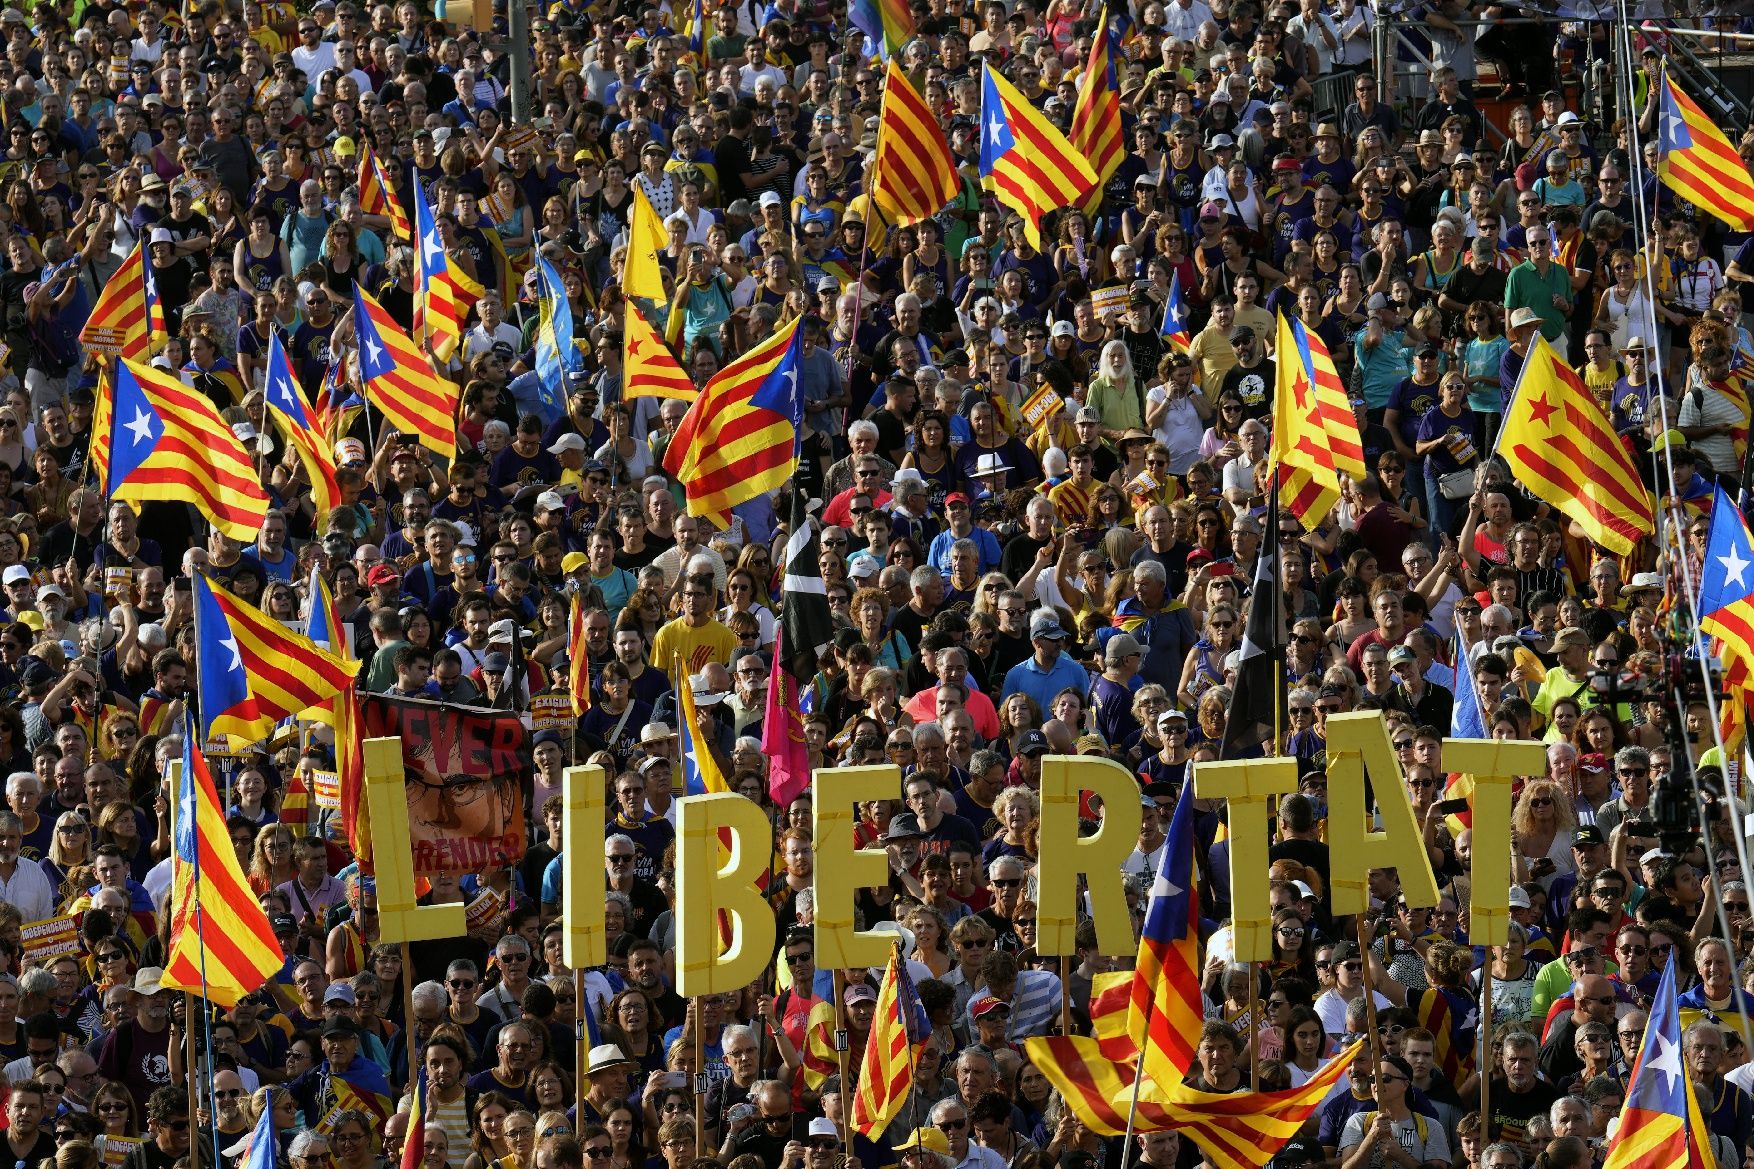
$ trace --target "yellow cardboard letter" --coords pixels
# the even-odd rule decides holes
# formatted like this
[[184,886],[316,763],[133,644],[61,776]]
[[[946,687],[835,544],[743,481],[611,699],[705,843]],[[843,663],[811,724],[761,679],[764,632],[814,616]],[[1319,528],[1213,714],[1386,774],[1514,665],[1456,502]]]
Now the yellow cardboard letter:
[[[1359,712],[1334,716],[1327,719],[1329,800],[1328,839],[1331,857],[1332,905],[1335,915],[1362,913],[1368,908],[1367,880],[1370,869],[1397,869],[1401,892],[1409,906],[1426,907],[1437,905],[1438,892],[1421,831],[1414,816],[1401,768],[1389,738],[1385,718],[1378,712]],[[1370,777],[1372,792],[1381,815],[1382,830],[1372,830],[1364,796],[1365,775]]]
[[1272,920],[1268,877],[1269,823],[1272,797],[1296,791],[1299,779],[1296,760],[1285,756],[1262,759],[1195,763],[1192,785],[1184,784],[1179,798],[1224,799],[1229,803],[1229,857],[1235,959],[1241,962],[1272,960]]
[[891,878],[886,849],[854,849],[853,840],[857,804],[878,799],[895,800],[901,788],[900,768],[890,765],[816,770],[813,781],[813,841],[815,849],[815,937],[817,961],[820,969],[844,969],[857,966],[882,967],[887,962],[894,935],[886,932],[855,930],[854,895],[859,888],[885,886]]
[[[1048,755],[1042,762],[1037,921],[1037,952],[1046,956],[1074,955],[1079,875],[1086,877],[1100,954],[1125,954],[1135,947],[1132,924],[1120,875],[1124,863],[1136,846],[1142,817],[1138,781],[1124,767],[1103,757]],[[1090,837],[1078,837],[1079,794],[1087,789],[1101,798],[1102,818],[1100,829]]]
[[607,963],[605,927],[605,899],[603,895],[606,787],[604,770],[598,765],[568,767],[563,778],[564,797],[562,899],[564,916],[563,961],[575,971]]
[[[738,990],[759,978],[774,950],[775,920],[755,881],[769,862],[772,828],[758,805],[733,793],[711,793],[679,800],[676,852],[677,994],[687,997]],[[721,946],[721,912],[729,917],[731,937],[729,948]],[[730,862],[721,866],[721,854],[728,845]]]
[[1473,776],[1471,822],[1473,867],[1470,895],[1469,939],[1473,944],[1500,946],[1508,943],[1508,906],[1509,868],[1499,869],[1494,858],[1510,855],[1511,792],[1516,776],[1545,774],[1547,766],[1545,745],[1531,741],[1466,740],[1446,739],[1443,745],[1443,768]]
[[366,739],[362,745],[367,797],[374,841],[373,860],[378,900],[380,941],[410,942],[462,937],[467,931],[465,907],[460,904],[418,906],[414,880],[404,773],[402,741],[397,737]]

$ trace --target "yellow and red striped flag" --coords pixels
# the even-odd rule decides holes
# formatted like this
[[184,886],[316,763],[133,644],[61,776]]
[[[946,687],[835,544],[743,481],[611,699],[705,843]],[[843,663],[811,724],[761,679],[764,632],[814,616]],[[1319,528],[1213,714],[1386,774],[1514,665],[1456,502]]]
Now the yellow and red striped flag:
[[[113,376],[114,362],[101,360],[98,364],[98,386],[96,391],[91,422],[87,464],[95,482],[100,485],[107,482],[112,423],[114,388]],[[151,733],[142,729],[143,734]]]
[[191,992],[230,1010],[243,997],[258,990],[285,965],[282,951],[265,913],[242,873],[208,765],[198,745],[198,735],[191,719],[184,735],[181,773],[178,777],[170,903],[171,929],[161,986]]
[[838,1051],[835,1045],[836,1016],[833,1003],[817,1002],[811,1009],[806,1021],[804,1049],[800,1052],[801,1066],[807,1088],[817,1092],[829,1076],[838,1074]]
[[1754,179],[1734,146],[1715,123],[1665,72],[1658,121],[1658,177],[1680,196],[1722,221],[1735,231],[1754,231]]
[[667,398],[691,402],[699,397],[699,392],[666,344],[632,299],[628,298],[624,302],[622,395],[624,399],[643,397]]
[[913,1069],[921,1046],[930,1037],[930,1023],[918,999],[898,943],[893,949],[878,995],[875,1013],[868,1037],[850,1116],[851,1127],[873,1141],[899,1116],[913,1087]]
[[935,215],[956,197],[962,185],[942,129],[928,104],[910,82],[896,57],[888,61],[872,175],[871,198],[895,226],[908,226]]
[[203,741],[224,735],[237,746],[249,746],[271,736],[277,721],[295,716],[335,697],[355,676],[360,664],[334,655],[201,574],[195,574],[193,608],[201,649],[201,668],[198,679]]
[[1093,977],[1089,1005],[1092,1035],[1104,1057],[1122,1062],[1134,1060],[1137,1052],[1137,1038],[1128,1032],[1133,972],[1126,970],[1101,972]]
[[145,234],[105,285],[80,333],[80,343],[86,350],[138,361],[145,361],[159,348],[166,333],[164,316],[146,255]]
[[1176,803],[1151,891],[1130,985],[1127,1033],[1141,1043],[1139,1054],[1145,1073],[1159,1083],[1177,1082],[1192,1067],[1203,1023],[1204,997],[1200,989],[1199,912],[1194,855],[1197,846],[1192,810],[1193,800],[1183,797]]
[[436,219],[418,182],[412,185],[416,208],[416,282],[413,303],[412,333],[440,362],[448,362],[460,346],[464,324],[474,303],[485,293],[484,286],[469,276],[446,252]]
[[1100,198],[1101,188],[1118,167],[1126,152],[1122,124],[1118,82],[1106,5],[1101,11],[1073,112],[1070,139],[1072,145],[1089,163],[1097,178],[1096,197]]
[[244,542],[254,541],[270,503],[251,459],[210,400],[165,372],[123,359],[115,373],[110,390],[103,474],[98,484],[106,496],[131,502],[166,501],[192,503],[225,535]]
[[988,64],[982,64],[983,84],[979,167],[983,185],[1003,204],[1021,215],[1032,247],[1041,250],[1040,222],[1049,212],[1079,204],[1099,182],[1089,162],[1025,97]]
[[421,444],[446,459],[454,457],[459,386],[437,374],[428,358],[371,295],[356,283],[354,317],[361,387],[367,400],[382,412],[388,425],[401,432],[418,436]]
[[1047,1036],[1023,1040],[1029,1060],[1045,1074],[1086,1128],[1106,1137],[1176,1130],[1199,1144],[1214,1169],[1261,1169],[1298,1131],[1346,1073],[1365,1045],[1355,1042],[1300,1087],[1276,1092],[1217,1094],[1197,1091],[1177,1081],[1166,1085],[1147,1078],[1142,1083],[1133,1122],[1129,1125],[1134,1083],[1134,1066],[1104,1058],[1095,1040],[1080,1036]]
[[683,483],[689,514],[711,518],[721,529],[729,526],[729,508],[779,488],[790,479],[795,466],[793,417],[760,403],[779,405],[782,398],[795,397],[801,357],[803,317],[798,318],[724,367],[710,381],[684,417],[665,454],[665,470]]
[[425,1068],[421,1066],[410,1092],[410,1110],[406,1136],[400,1162],[400,1169],[419,1169],[424,1164],[425,1154],[424,1129],[428,1120],[426,1100],[427,1086]]
[[1318,334],[1305,328],[1300,321],[1295,321],[1293,333],[1302,344],[1297,356],[1306,362],[1314,383],[1317,415],[1321,419],[1336,472],[1358,480],[1366,474],[1360,433],[1349,395],[1325,343]]
[[1549,343],[1537,334],[1522,370],[1498,436],[1496,453],[1506,460],[1514,480],[1580,525],[1588,539],[1621,556],[1629,555],[1640,540],[1654,533],[1653,502],[1630,453],[1579,376],[1560,359]]
[[330,703],[333,718],[337,781],[340,796],[343,831],[352,852],[364,872],[373,872],[373,839],[369,808],[365,791],[362,721],[356,680],[350,682]]
[[274,329],[266,364],[263,395],[268,415],[297,454],[307,474],[313,504],[318,518],[324,517],[341,502],[332,447],[316,420],[314,410],[305,403],[303,391],[294,375],[278,329]]
[[1281,502],[1310,530],[1317,526],[1340,499],[1338,476],[1325,422],[1318,410],[1316,376],[1307,341],[1308,336],[1299,322],[1279,314],[1274,412],[1271,457],[1276,468]]
[[569,615],[568,688],[575,716],[582,716],[592,705],[588,657],[586,649],[586,612],[581,595],[575,593],[571,599]]
[[356,179],[359,207],[363,214],[384,216],[390,220],[392,229],[399,238],[406,240],[412,239],[412,229],[408,216],[387,175],[369,143],[362,136],[359,140],[359,164]]

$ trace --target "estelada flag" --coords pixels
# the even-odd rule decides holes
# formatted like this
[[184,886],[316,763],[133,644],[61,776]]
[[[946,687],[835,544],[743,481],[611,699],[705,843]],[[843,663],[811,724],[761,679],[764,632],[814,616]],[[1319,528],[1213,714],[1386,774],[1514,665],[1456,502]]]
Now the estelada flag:
[[1654,533],[1653,502],[1631,456],[1583,381],[1537,332],[1521,372],[1497,440],[1496,453],[1506,460],[1514,481],[1580,525],[1588,539],[1623,557]]
[[1664,72],[1658,121],[1658,175],[1673,191],[1737,231],[1754,231],[1754,178],[1733,145],[1707,114],[1675,82],[1672,76]]
[[283,968],[285,959],[265,913],[242,873],[207,763],[196,742],[199,737],[191,715],[185,728],[181,770],[178,780],[174,830],[170,941],[162,981],[163,988],[190,991],[230,1010],[244,996],[254,993]]
[[130,502],[163,501],[191,503],[224,534],[242,542],[254,541],[268,510],[268,497],[249,454],[210,400],[167,373],[123,359],[114,374],[105,411],[104,464],[98,485],[105,496]]
[[692,402],[699,397],[699,391],[670,350],[635,302],[630,298],[625,301],[623,340],[623,399],[650,397],[673,399]]

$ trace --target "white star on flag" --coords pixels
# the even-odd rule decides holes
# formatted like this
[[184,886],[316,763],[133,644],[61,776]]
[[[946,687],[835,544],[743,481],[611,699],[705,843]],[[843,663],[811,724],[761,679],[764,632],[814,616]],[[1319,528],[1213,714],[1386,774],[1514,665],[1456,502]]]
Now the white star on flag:
[[1745,576],[1747,570],[1753,562],[1742,558],[1738,549],[1732,546],[1728,554],[1717,558],[1724,570],[1726,583],[1732,582],[1745,593],[1747,592]]
[[1668,1081],[1666,1091],[1672,1092],[1675,1088],[1675,1082],[1682,1075],[1678,1053],[1678,1045],[1670,1040],[1660,1029],[1655,1032],[1656,1054],[1645,1067],[1650,1070],[1662,1073]]
[[133,443],[137,445],[151,440],[153,436],[150,416],[141,407],[137,406],[134,418],[125,424],[125,428],[133,435]]
[[1670,102],[1665,104],[1662,120],[1662,145],[1666,148],[1679,148],[1684,127],[1684,121],[1677,106]]
[[1002,124],[999,118],[995,115],[989,122],[989,138],[991,143],[996,146],[1000,144],[1002,133]]
[[422,237],[422,247],[423,259],[429,267],[434,265],[442,259],[444,253],[435,229]]
[[381,365],[383,358],[383,350],[374,332],[366,336],[364,342],[365,348],[373,368]]
[[1150,897],[1154,899],[1171,897],[1179,895],[1183,890],[1162,874],[1161,869],[1159,874],[1156,878],[1150,891]]
[[229,671],[239,672],[243,670],[240,651],[235,636],[234,637],[222,640],[219,644],[231,653],[231,664],[227,667]]

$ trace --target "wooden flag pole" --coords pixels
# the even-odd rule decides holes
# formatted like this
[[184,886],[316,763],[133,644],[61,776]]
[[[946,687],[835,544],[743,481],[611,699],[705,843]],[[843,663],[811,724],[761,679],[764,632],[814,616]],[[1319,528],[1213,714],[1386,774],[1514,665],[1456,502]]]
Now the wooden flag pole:
[[404,1014],[404,1033],[406,1045],[407,1073],[410,1084],[414,1084],[418,1078],[417,1062],[419,1055],[417,1038],[415,1032],[415,1020],[412,990],[414,983],[413,976],[414,966],[409,942],[404,940],[397,943],[402,967],[401,979]]
[[849,1063],[850,1058],[845,1001],[846,981],[844,971],[838,968],[834,971],[833,983],[835,1022],[836,1027],[834,1036],[843,1105],[841,1109],[840,1136],[843,1148],[849,1147],[851,1134],[850,1123]]
[[1361,965],[1361,976],[1363,980],[1367,1033],[1371,1052],[1373,1077],[1382,1056],[1381,1040],[1377,1028],[1377,1015],[1374,1000],[1376,994],[1372,967],[1371,952],[1364,932],[1365,912],[1355,916],[1355,931]]
[[1258,1039],[1258,1033],[1261,1020],[1264,1015],[1264,1008],[1258,1014],[1253,1007],[1258,1000],[1259,972],[1259,963],[1252,959],[1248,964],[1249,976],[1250,1016],[1248,1042],[1250,1057],[1250,1090],[1257,1093],[1260,1089],[1260,1061]]
[[706,1123],[706,1106],[708,1079],[705,1066],[704,1023],[704,999],[696,996],[691,1003],[693,1010],[694,1087],[696,1124],[695,1153],[697,1159],[705,1156],[703,1146]]
[[1069,981],[1070,967],[1069,956],[1062,954],[1058,960],[1061,989],[1060,1016],[1061,1034],[1065,1036],[1073,1035]]

